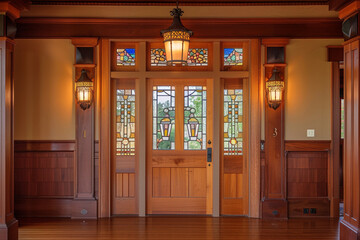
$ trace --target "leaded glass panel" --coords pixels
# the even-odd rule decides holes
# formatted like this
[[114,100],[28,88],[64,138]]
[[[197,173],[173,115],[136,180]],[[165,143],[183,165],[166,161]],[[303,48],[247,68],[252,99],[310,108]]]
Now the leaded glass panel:
[[224,66],[236,66],[243,65],[243,49],[241,48],[224,48]]
[[153,89],[153,150],[175,150],[175,86],[154,86]]
[[[188,57],[187,62],[188,66],[208,66],[208,49],[206,48],[190,48],[188,52]],[[151,51],[151,66],[167,66],[166,55],[166,53],[164,49],[158,48],[152,48]]]
[[129,89],[117,89],[116,94],[116,155],[135,155],[135,90]]
[[116,50],[117,52],[117,65],[120,66],[135,66],[135,48],[120,48]]
[[243,155],[243,89],[224,89],[224,131],[223,135],[224,139],[224,155]]
[[207,98],[206,93],[206,86],[185,86],[184,89],[184,150],[206,150],[206,102]]

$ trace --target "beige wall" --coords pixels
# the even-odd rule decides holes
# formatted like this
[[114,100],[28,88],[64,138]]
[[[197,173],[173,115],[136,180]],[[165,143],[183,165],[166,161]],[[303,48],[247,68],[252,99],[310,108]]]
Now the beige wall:
[[[285,104],[285,140],[331,140],[331,66],[327,59],[327,45],[341,45],[342,40],[332,39],[292,39],[286,49],[286,61],[288,64],[286,81]],[[315,129],[315,138],[310,138],[306,137],[306,129]]]
[[75,118],[74,105],[73,82],[73,72],[74,50],[70,40],[16,40],[15,53],[15,70],[14,74],[15,84],[15,107],[14,134],[15,140],[70,140],[75,139]]

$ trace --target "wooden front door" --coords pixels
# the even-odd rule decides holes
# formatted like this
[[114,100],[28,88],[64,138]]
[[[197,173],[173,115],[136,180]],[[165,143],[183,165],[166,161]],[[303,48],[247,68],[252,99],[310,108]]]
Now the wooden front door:
[[211,155],[207,156],[212,146],[212,114],[210,110],[212,105],[212,89],[209,85],[209,80],[201,79],[149,79],[148,83],[147,128],[147,214],[212,214],[212,168]]

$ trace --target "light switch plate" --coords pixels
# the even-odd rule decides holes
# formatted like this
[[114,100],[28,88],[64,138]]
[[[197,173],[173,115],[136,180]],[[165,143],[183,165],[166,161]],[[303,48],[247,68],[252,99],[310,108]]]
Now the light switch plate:
[[315,137],[315,129],[307,129],[307,137]]

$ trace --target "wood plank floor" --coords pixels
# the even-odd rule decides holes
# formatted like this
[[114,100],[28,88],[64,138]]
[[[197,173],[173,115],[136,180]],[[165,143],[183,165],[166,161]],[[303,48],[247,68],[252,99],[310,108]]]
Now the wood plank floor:
[[339,239],[339,221],[336,219],[301,219],[279,220],[274,221],[234,217],[223,217],[219,218],[205,217],[148,217],[144,218],[134,217],[121,217],[109,219],[91,220],[49,219],[34,218],[26,219],[20,219],[19,234],[19,240],[88,240],[99,239],[103,240],[112,239],[188,239],[219,239],[260,240],[288,240],[292,239],[301,240],[312,240],[316,239],[331,240]]

